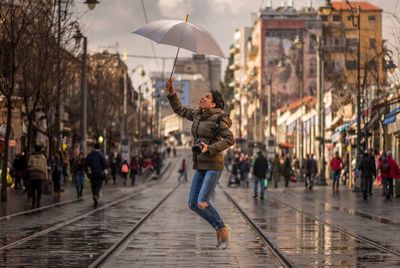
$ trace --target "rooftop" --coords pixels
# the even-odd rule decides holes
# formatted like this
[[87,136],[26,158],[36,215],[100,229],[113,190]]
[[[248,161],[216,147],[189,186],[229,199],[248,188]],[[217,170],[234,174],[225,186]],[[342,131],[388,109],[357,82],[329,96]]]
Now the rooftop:
[[[350,1],[350,5],[351,5],[353,9],[358,9],[356,8],[360,7],[361,11],[381,11],[383,10],[379,7],[372,4],[368,2],[362,1]],[[332,5],[334,9],[339,10],[349,10],[349,5],[344,2],[345,1],[341,1],[339,2],[332,2]]]

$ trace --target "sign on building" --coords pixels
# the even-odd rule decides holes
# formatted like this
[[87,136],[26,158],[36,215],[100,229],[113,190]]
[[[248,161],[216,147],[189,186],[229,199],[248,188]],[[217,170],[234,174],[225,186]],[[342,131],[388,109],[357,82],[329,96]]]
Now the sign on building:
[[[173,86],[175,89],[182,103],[182,105],[186,106],[190,105],[190,81],[186,80],[182,80],[180,81],[175,81],[173,82]],[[156,97],[159,98],[161,107],[162,106],[169,106],[169,103],[166,95],[164,91],[165,89],[165,83],[167,83],[163,80],[157,80],[156,83],[155,87],[156,91]]]

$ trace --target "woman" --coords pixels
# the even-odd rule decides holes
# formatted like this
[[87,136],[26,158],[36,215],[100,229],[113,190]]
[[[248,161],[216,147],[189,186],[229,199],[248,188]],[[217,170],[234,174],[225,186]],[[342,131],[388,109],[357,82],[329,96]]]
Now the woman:
[[74,162],[73,168],[75,179],[75,183],[77,194],[77,199],[82,198],[82,194],[83,192],[85,175],[84,174],[85,164],[85,160],[82,152],[76,158]]
[[63,164],[61,160],[61,157],[59,152],[58,151],[55,155],[54,161],[52,167],[52,178],[54,194],[54,198],[56,199],[60,199],[61,191],[61,185],[60,185],[63,173]]
[[171,79],[168,79],[166,86],[169,101],[172,108],[179,116],[184,117],[193,122],[191,129],[192,135],[194,136],[193,157],[193,162],[195,171],[189,195],[189,208],[191,209],[204,219],[216,230],[217,238],[217,247],[221,246],[224,250],[227,246],[230,231],[228,226],[226,226],[215,208],[210,202],[210,198],[221,175],[224,165],[222,152],[234,144],[234,139],[232,133],[229,129],[232,123],[228,116],[223,113],[224,103],[223,97],[218,91],[212,90],[208,92],[205,96],[201,97],[198,105],[198,109],[194,109],[183,107],[173,87]]
[[138,162],[136,158],[137,157],[133,157],[131,158],[130,167],[130,174],[131,180],[131,184],[133,187],[135,183],[135,179],[138,172]]

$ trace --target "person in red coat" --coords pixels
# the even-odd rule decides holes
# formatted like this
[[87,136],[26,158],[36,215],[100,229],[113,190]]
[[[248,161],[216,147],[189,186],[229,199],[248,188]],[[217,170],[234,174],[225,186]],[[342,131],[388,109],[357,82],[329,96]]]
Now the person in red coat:
[[398,178],[400,173],[398,164],[396,162],[392,157],[392,155],[391,151],[388,151],[385,157],[385,154],[383,155],[379,165],[379,168],[381,172],[381,176],[383,181],[384,192],[386,197],[386,199],[391,199],[393,195],[393,179]]

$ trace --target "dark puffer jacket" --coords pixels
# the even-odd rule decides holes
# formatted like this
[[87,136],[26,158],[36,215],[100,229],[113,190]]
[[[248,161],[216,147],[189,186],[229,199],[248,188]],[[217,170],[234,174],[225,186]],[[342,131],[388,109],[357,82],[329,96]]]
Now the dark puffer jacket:
[[223,170],[224,164],[224,158],[222,152],[234,144],[234,138],[232,133],[228,128],[233,124],[228,115],[224,114],[222,117],[219,128],[216,136],[215,129],[216,122],[223,112],[220,108],[209,109],[204,111],[198,109],[194,109],[183,107],[177,95],[175,93],[168,96],[171,106],[175,113],[182,117],[184,117],[193,122],[191,129],[191,132],[195,140],[200,139],[209,145],[209,151],[198,155],[193,155],[193,168],[200,170]]

